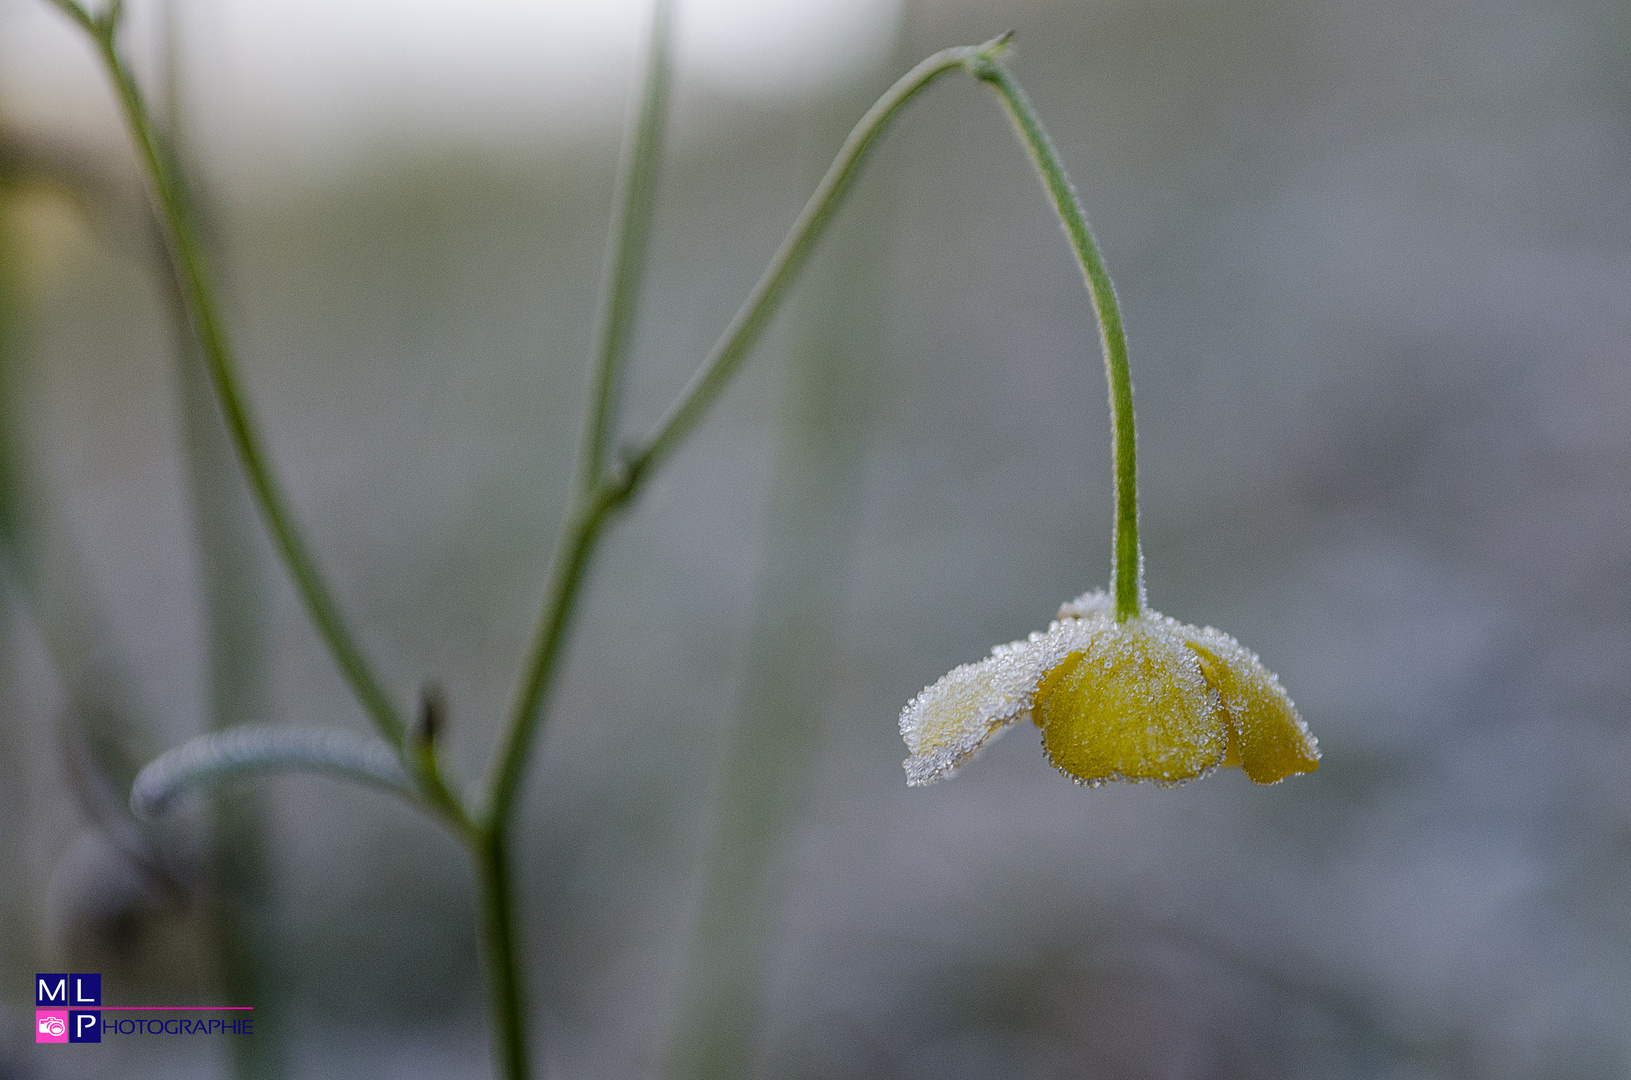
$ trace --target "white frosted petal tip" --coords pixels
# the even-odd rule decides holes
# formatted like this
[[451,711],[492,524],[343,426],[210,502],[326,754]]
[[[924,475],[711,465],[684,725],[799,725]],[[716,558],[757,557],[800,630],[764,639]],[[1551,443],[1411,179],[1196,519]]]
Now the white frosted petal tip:
[[1075,618],[1082,619],[1113,618],[1114,608],[1112,600],[1104,589],[1094,589],[1073,600],[1061,605],[1057,615],[1057,619]]
[[1026,640],[996,646],[987,659],[957,667],[913,698],[901,712],[900,729],[910,755],[903,764],[909,786],[921,786],[953,774],[1007,728],[1028,716],[1040,681],[1047,672],[1071,652],[1083,649],[1098,621],[1067,617],[1053,623],[1047,632],[1034,633]]

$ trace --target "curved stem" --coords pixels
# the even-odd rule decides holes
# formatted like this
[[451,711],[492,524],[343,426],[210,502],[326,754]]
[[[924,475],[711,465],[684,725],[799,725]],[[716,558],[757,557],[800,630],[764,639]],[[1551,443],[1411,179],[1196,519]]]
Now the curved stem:
[[930,56],[897,81],[858,122],[755,286],[707,358],[673,404],[642,442],[624,452],[619,468],[581,496],[557,547],[545,602],[521,676],[484,820],[488,829],[508,818],[539,725],[542,704],[553,674],[576,597],[600,533],[614,512],[635,498],[651,471],[671,454],[716,399],[760,335],[846,195],[876,138],[907,103],[947,72],[999,54],[1012,35],[1005,34],[980,46],[948,49]]
[[857,123],[758,282],[709,356],[647,438],[629,454],[630,465],[638,474],[661,462],[689,432],[729,380],[774,313],[780,299],[807,260],[882,131],[901,109],[945,73],[984,60],[989,62],[1005,48],[1012,34],[1008,33],[979,46],[950,48],[928,57],[896,82]]
[[89,31],[113,82],[162,222],[171,268],[206,363],[231,439],[266,525],[314,625],[367,715],[392,746],[401,749],[404,722],[348,627],[282,493],[245,399],[215,301],[206,279],[199,244],[193,232],[180,183],[159,143],[151,120],[131,72],[116,47],[117,7],[98,17],[88,17],[82,7],[64,0],[55,3]]
[[1138,536],[1136,444],[1132,388],[1125,336],[1115,292],[1074,189],[1043,124],[1024,93],[995,56],[980,58],[969,65],[973,74],[996,92],[1007,110],[1047,192],[1081,266],[1098,319],[1109,389],[1115,485],[1115,526],[1112,567],[1113,594],[1117,621],[1124,621],[1142,612],[1144,601],[1142,557]]

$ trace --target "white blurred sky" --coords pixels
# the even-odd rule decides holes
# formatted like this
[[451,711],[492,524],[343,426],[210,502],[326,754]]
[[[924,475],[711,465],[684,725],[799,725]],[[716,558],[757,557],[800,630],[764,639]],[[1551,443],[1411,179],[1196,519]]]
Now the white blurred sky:
[[[278,171],[344,160],[380,142],[575,137],[620,121],[650,18],[647,0],[170,0],[181,28],[191,123],[217,164]],[[677,61],[680,77],[745,97],[799,95],[880,61],[891,48],[900,18],[900,0],[678,0]],[[100,143],[119,137],[107,89],[80,34],[45,0],[0,0],[0,111],[12,122]],[[150,63],[160,39],[165,0],[130,0],[127,39],[132,54]]]

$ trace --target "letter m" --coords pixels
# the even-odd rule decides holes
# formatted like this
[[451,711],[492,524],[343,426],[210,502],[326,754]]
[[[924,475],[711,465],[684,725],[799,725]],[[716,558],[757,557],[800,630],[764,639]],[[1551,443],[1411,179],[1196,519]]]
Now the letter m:
[[45,1007],[53,1004],[64,1006],[68,1004],[67,989],[67,974],[36,974],[36,1007]]

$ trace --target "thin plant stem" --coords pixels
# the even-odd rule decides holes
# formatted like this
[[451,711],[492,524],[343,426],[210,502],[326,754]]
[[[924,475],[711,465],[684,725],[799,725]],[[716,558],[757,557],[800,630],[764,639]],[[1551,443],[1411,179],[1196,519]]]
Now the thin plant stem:
[[489,994],[490,1019],[495,1045],[495,1063],[503,1080],[525,1080],[530,1074],[526,1013],[519,969],[519,943],[515,922],[513,879],[510,870],[508,827],[502,826],[486,830],[471,847],[477,864],[480,904],[482,957]]
[[[266,676],[264,579],[255,543],[259,522],[213,394],[211,382],[174,276],[161,271],[174,333],[176,372],[206,628],[210,726],[219,732],[256,719],[264,712]],[[278,1080],[287,1073],[285,1028],[276,960],[278,948],[268,857],[268,832],[262,792],[222,790],[215,794],[209,854],[214,935],[221,988],[229,1001],[252,1002],[268,1029],[263,1037],[232,1041],[232,1059],[238,1080]],[[160,108],[175,177],[186,194],[196,235],[208,251],[211,238],[209,220],[189,175],[181,57],[180,0],[167,0],[163,7],[164,35]],[[154,222],[153,256],[163,259]]]
[[[481,935],[485,970],[491,1003],[496,1060],[506,1080],[524,1080],[528,1073],[523,997],[519,967],[520,941],[514,913],[513,883],[509,870],[509,836],[517,790],[524,771],[524,754],[516,753],[503,756],[486,811],[475,824],[471,848],[478,863],[482,902]],[[565,635],[573,605],[607,515],[630,496],[629,487],[600,484],[594,502],[570,522],[556,554],[547,603],[548,621],[543,628],[546,662],[535,667],[533,675],[541,683],[530,692],[541,694]]]
[[[613,468],[586,468],[554,554],[543,608],[523,667],[485,809],[479,819],[483,898],[483,942],[501,1061],[507,1080],[521,1080],[527,1073],[517,955],[518,947],[507,862],[508,830],[529,756],[542,725],[543,703],[550,687],[582,584],[607,522],[636,496],[647,478],[685,438],[717,397],[763,331],[850,188],[876,138],[901,109],[937,79],[980,56],[999,54],[1011,35],[1006,34],[981,46],[949,49],[933,55],[906,74],[861,118],[740,310],[695,375],[645,440],[625,450]],[[619,356],[604,346],[591,400],[584,456],[591,462],[598,458],[615,409],[613,376]],[[608,277],[615,287],[622,275],[615,270]]]
[[116,45],[123,0],[115,0],[97,16],[74,0],[50,0],[91,36],[114,87],[134,142],[163,233],[171,269],[241,467],[271,538],[319,635],[369,719],[407,766],[427,807],[467,843],[476,835],[475,824],[460,797],[445,784],[431,747],[427,753],[412,753],[404,743],[406,724],[351,631],[312,554],[276,478],[240,384],[235,363],[205,269],[201,246],[194,232],[179,174],[160,138],[136,82]]
[[671,2],[659,0],[655,6],[639,110],[630,131],[618,185],[619,200],[602,288],[603,298],[588,416],[579,457],[578,494],[591,493],[602,477],[609,445],[614,437],[622,379],[643,279],[654,207],[671,72]]
[[878,137],[900,110],[944,74],[1001,52],[1012,35],[1005,34],[980,46],[951,48],[928,57],[895,83],[859,121],[744,303],[692,379],[645,439],[624,451],[618,464],[598,483],[569,518],[556,553],[551,582],[515,696],[485,819],[488,825],[507,818],[540,724],[543,705],[579,588],[599,536],[610,516],[637,495],[646,479],[683,441],[727,384],[771,318],[849,190]]
[[667,458],[721,392],[759,336],[855,180],[864,161],[885,127],[905,106],[946,73],[1001,54],[1012,35],[1008,32],[980,46],[950,48],[929,56],[897,81],[867,112],[855,126],[776,253],[720,340],[649,436],[627,454],[629,469],[640,476]]
[[481,826],[489,832],[507,821],[513,808],[532,738],[536,735],[543,696],[552,675],[582,583],[601,532],[609,516],[632,497],[636,489],[634,472],[625,469],[618,477],[602,481],[593,492],[590,504],[572,515],[555,552],[542,616],[517,700],[527,706],[513,709],[511,726],[503,742],[498,768]]
[[[753,1075],[764,1036],[766,972],[780,907],[787,899],[781,867],[786,840],[809,793],[813,761],[829,732],[822,722],[840,689],[842,612],[863,504],[866,450],[877,423],[878,358],[883,342],[889,266],[884,255],[896,201],[893,163],[880,158],[865,189],[857,189],[779,317],[790,325],[777,363],[785,369],[748,648],[735,713],[726,736],[686,964],[667,1039],[665,1080],[742,1080]],[[847,89],[811,110],[808,141],[824,151],[868,104]]]
[[[173,283],[166,291],[175,328],[176,376],[199,567],[206,634],[209,720],[211,729],[225,730],[261,717],[265,707],[265,630],[262,571],[255,544],[259,523],[214,400],[209,378]],[[286,1075],[279,990],[275,976],[277,947],[267,854],[268,841],[263,793],[252,790],[221,790],[214,796],[210,859],[216,946],[222,986],[229,1001],[253,1003],[269,1030],[265,1038],[235,1040],[231,1056],[239,1080],[269,1080]]]
[[1143,566],[1138,534],[1136,443],[1132,387],[1125,337],[1115,291],[1077,196],[1050,137],[1022,89],[996,56],[980,57],[969,65],[974,76],[992,88],[1005,106],[1034,165],[1081,266],[1098,319],[1109,390],[1115,486],[1115,524],[1112,566],[1113,596],[1117,621],[1124,621],[1144,610]]
[[232,441],[262,516],[315,628],[371,721],[391,745],[401,747],[405,723],[350,630],[313,556],[276,478],[241,386],[235,363],[205,270],[199,242],[193,231],[180,182],[159,139],[140,92],[116,44],[118,5],[94,18],[70,0],[52,0],[90,31],[114,86],[163,225],[171,267],[205,361]]

